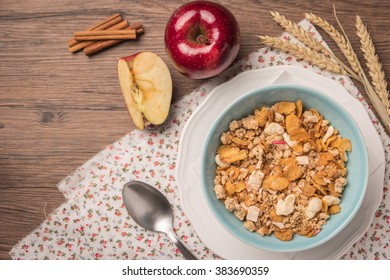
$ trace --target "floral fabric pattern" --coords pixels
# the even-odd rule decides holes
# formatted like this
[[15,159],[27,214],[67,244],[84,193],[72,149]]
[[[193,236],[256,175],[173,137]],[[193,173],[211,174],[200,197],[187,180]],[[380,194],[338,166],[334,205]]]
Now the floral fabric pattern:
[[[41,225],[22,240],[9,252],[13,259],[183,259],[182,255],[165,234],[146,231],[140,227],[128,216],[121,197],[123,185],[130,180],[142,180],[154,186],[168,198],[174,210],[174,231],[187,247],[200,259],[220,259],[199,238],[181,207],[179,194],[180,190],[175,181],[175,168],[180,136],[186,122],[210,91],[217,85],[230,79],[242,71],[279,65],[293,65],[303,67],[337,81],[365,106],[383,142],[386,159],[386,170],[383,188],[383,199],[377,211],[370,228],[358,242],[354,244],[342,258],[347,259],[390,259],[390,200],[388,194],[390,175],[389,171],[390,157],[389,152],[390,140],[374,114],[350,79],[345,76],[335,75],[297,60],[291,55],[267,48],[263,48],[254,52],[217,77],[210,80],[200,87],[184,97],[171,107],[171,113],[164,126],[156,130],[142,131],[134,130],[96,155],[59,183],[58,187],[68,201],[53,211]],[[313,25],[304,19],[300,24],[318,38],[322,40]],[[281,36],[294,40],[289,34],[285,33]]]

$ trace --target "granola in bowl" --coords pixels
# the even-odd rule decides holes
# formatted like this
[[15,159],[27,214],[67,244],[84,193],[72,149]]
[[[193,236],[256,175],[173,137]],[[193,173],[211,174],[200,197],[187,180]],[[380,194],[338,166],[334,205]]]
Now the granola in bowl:
[[237,219],[242,221],[243,227],[262,236],[271,235],[282,241],[291,241],[295,234],[307,237],[312,237],[318,234],[331,216],[343,211],[340,206],[344,189],[346,182],[348,154],[353,148],[350,140],[341,136],[338,130],[315,109],[304,110],[300,99],[295,102],[287,101],[276,102],[272,106],[255,109],[253,113],[243,118],[231,121],[229,125],[229,129],[220,135],[221,144],[218,148],[215,158],[217,166],[214,181],[214,188],[215,196],[224,203],[226,210],[233,213]]

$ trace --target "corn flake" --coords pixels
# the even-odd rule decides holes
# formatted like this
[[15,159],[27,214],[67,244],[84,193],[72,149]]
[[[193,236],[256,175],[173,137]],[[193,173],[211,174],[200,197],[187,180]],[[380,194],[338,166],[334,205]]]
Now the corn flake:
[[322,199],[322,207],[321,212],[327,213],[328,211],[328,207],[329,209],[328,205],[324,199]]
[[333,142],[335,139],[336,141],[337,135],[333,135],[331,136],[326,140],[325,145],[326,146],[328,147],[332,141]]
[[345,152],[346,151],[350,152],[352,149],[352,145],[350,140],[346,138],[344,138],[340,141],[339,148],[339,149]]
[[229,177],[233,179],[237,179],[240,173],[240,172],[239,168],[233,165],[229,167],[226,171]]
[[285,121],[286,123],[286,129],[288,134],[291,134],[294,130],[298,130],[301,126],[302,125],[302,121],[300,119],[297,115],[292,114],[287,116]]
[[231,195],[235,193],[235,186],[231,181],[227,181],[225,185],[225,189],[228,193],[229,194]]
[[280,164],[284,166],[296,165],[298,164],[296,159],[291,157],[287,158],[283,158],[280,160]]
[[288,187],[289,183],[289,180],[283,177],[274,175],[268,175],[267,177],[266,175],[263,181],[263,187],[266,188],[277,191],[279,191],[283,190]]
[[275,109],[275,111],[281,114],[288,115],[294,112],[296,108],[296,106],[294,102],[278,102],[280,103],[276,103],[273,108]]
[[329,214],[333,214],[331,215],[339,213],[341,211],[341,207],[338,205],[333,205],[329,207]]
[[326,183],[325,185],[317,184],[315,181],[313,184],[316,189],[324,196],[328,194],[324,186],[326,186]]
[[284,230],[275,230],[274,233],[275,237],[280,240],[283,241],[290,241],[293,237],[294,232],[290,229],[286,229]]
[[304,196],[305,195],[307,197],[311,197],[315,194],[316,190],[316,188],[311,184],[307,182],[305,182],[305,184],[301,190]]
[[303,151],[303,147],[304,143],[303,142],[299,142],[292,147],[295,153],[296,152],[298,154],[302,154],[304,150]]
[[308,237],[308,235],[312,230],[312,228],[308,226],[302,226],[297,232],[298,235],[304,236]]
[[221,161],[229,163],[233,163],[237,161],[243,160],[247,158],[247,152],[244,150],[240,150],[238,147],[230,146],[230,148],[222,149],[224,150],[220,151],[220,157]]
[[272,174],[275,176],[282,176],[283,172],[283,170],[281,166],[280,165],[276,165],[276,167],[275,165],[272,171]]
[[292,165],[288,165],[282,175],[290,181],[294,181],[302,176],[302,171],[300,167],[296,164]]
[[309,133],[303,128],[297,128],[299,129],[294,129],[290,134],[290,138],[291,140],[300,142],[305,140],[309,140],[311,138]]
[[244,181],[243,182],[242,180],[238,182],[235,186],[235,192],[239,193],[240,192],[244,190],[245,188],[246,190],[246,185]]
[[238,146],[243,148],[247,146],[251,143],[249,140],[239,138],[239,137],[232,136],[231,138],[230,136],[231,141],[234,143]]
[[282,222],[284,218],[282,217],[284,216],[281,216],[277,215],[275,210],[274,209],[270,211],[270,219],[274,222]]
[[301,118],[302,117],[303,109],[302,100],[297,100],[296,102],[297,114],[296,114],[298,118]]
[[314,175],[313,178],[314,183],[318,185],[322,185],[323,186],[328,184],[325,181],[325,177],[322,175],[318,173]]
[[267,122],[267,121],[269,117],[270,112],[269,111],[266,107],[262,107],[261,110],[257,110],[257,108],[254,112],[254,117],[256,121],[257,121],[260,127],[264,127]]
[[322,166],[327,165],[331,162],[334,161],[334,156],[331,154],[327,152],[323,152],[325,153],[320,153],[319,156],[318,163],[317,161],[318,166]]
[[220,154],[225,152],[231,149],[232,148],[234,147],[230,145],[222,145],[220,146],[219,146],[217,150],[217,154]]
[[329,178],[336,178],[339,174],[339,172],[337,166],[336,167],[335,163],[331,163],[329,166],[327,175],[328,175]]

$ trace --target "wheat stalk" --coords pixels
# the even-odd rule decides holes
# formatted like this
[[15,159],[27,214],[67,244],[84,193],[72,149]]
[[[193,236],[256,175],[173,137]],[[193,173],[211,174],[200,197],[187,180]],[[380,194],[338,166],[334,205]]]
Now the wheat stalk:
[[[376,110],[378,115],[385,125],[386,129],[390,134],[390,119],[389,112],[387,108],[378,96],[375,90],[372,85],[369,81],[355,53],[356,60],[359,72],[358,71],[359,76],[363,79],[363,84],[366,92],[373,105]],[[351,50],[353,52],[352,46],[339,20],[337,16],[335,5],[333,5],[333,10],[335,18],[337,22],[345,37],[348,46]]]
[[385,77],[384,71],[382,69],[382,65],[379,61],[379,58],[377,54],[371,37],[366,27],[363,23],[362,19],[358,16],[356,16],[356,26],[357,34],[360,39],[361,45],[361,49],[366,60],[366,64],[372,81],[372,84],[377,94],[385,106],[388,113],[390,113],[389,102],[389,92],[387,89],[387,81]]
[[353,50],[349,42],[340,32],[335,29],[335,27],[325,20],[318,16],[312,13],[306,13],[305,16],[309,21],[323,29],[332,39],[337,45],[340,49],[350,65],[354,72],[361,77],[362,72],[361,67],[356,54]]
[[346,65],[335,55],[330,51],[322,44],[317,40],[307,31],[297,24],[287,19],[279,13],[275,11],[271,11],[271,14],[275,22],[276,22],[282,27],[289,33],[291,34],[306,46],[312,50],[315,51],[321,52],[335,60],[338,63],[348,72],[348,75],[360,81],[362,81],[360,77],[355,74],[353,70]]
[[321,69],[340,74],[347,74],[347,72],[338,64],[329,58],[322,54],[318,52],[312,50],[306,47],[303,47],[297,44],[291,42],[287,40],[275,37],[265,36],[258,36],[263,44],[283,51],[291,54],[295,56],[296,58],[304,60],[309,62]]
[[375,90],[372,85],[369,81],[356,55],[353,51],[352,46],[337,16],[335,5],[333,5],[333,10],[335,18],[338,24],[344,35],[348,46],[354,54],[355,55],[358,68],[358,74],[363,80],[362,84],[363,83],[365,90],[367,94],[378,114],[380,118],[383,122],[388,132],[390,133],[390,118],[388,109],[378,96]]
[[308,32],[296,23],[289,20],[279,13],[275,11],[270,12],[275,22],[276,22],[281,26],[287,31],[312,50],[324,53],[324,54],[329,55],[330,53],[327,49]]

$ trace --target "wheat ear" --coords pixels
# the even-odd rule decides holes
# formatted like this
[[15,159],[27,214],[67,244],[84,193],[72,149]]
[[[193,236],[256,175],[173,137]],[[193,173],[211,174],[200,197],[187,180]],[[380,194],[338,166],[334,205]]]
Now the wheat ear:
[[322,52],[324,54],[332,58],[344,68],[348,73],[352,77],[360,81],[361,81],[360,77],[355,74],[352,69],[351,69],[346,65],[335,55],[317,40],[307,31],[297,24],[287,19],[279,13],[275,11],[271,11],[271,14],[275,22],[276,22],[282,27],[289,33],[291,34],[306,46],[314,51]]
[[345,70],[338,64],[329,58],[324,55],[320,53],[294,43],[292,43],[287,40],[279,38],[267,36],[258,36],[263,44],[283,51],[291,54],[295,56],[296,58],[307,61],[320,68],[321,69],[340,74],[347,74]]
[[356,58],[357,64],[359,70],[358,74],[363,80],[363,84],[366,92],[369,98],[377,112],[380,118],[386,126],[388,132],[390,132],[390,118],[389,113],[387,109],[380,99],[372,85],[369,81],[356,55],[353,51],[352,46],[339,20],[337,16],[335,5],[333,5],[333,10],[335,18],[338,24],[344,35],[348,46],[354,54]]
[[382,65],[379,61],[379,58],[377,54],[371,37],[367,28],[363,23],[362,19],[358,16],[356,16],[356,26],[357,34],[360,39],[361,45],[361,49],[363,53],[369,72],[372,82],[374,88],[379,97],[386,108],[388,113],[390,113],[389,102],[389,92],[387,88],[387,81],[385,77],[384,71],[382,69]]
[[330,53],[320,42],[313,38],[313,36],[296,23],[289,20],[279,13],[275,11],[270,12],[275,22],[276,22],[288,32],[308,47],[315,51],[322,52],[327,55],[331,54]]
[[312,13],[306,13],[305,15],[308,20],[321,28],[328,34],[341,50],[351,67],[354,72],[361,77],[362,71],[356,53],[355,53],[345,37],[339,32],[330,23],[318,16]]

